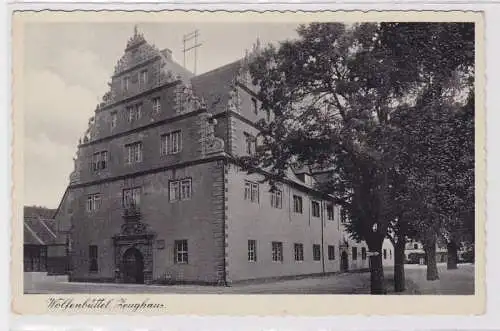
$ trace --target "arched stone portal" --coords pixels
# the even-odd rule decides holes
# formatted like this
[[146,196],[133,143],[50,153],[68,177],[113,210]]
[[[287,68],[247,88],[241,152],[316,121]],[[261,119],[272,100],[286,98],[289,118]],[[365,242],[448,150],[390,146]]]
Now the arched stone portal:
[[122,262],[123,283],[129,283],[144,284],[144,261],[142,253],[135,247],[130,247],[132,248],[127,249],[123,255]]
[[115,281],[121,283],[142,283],[149,284],[152,282],[153,260],[153,242],[156,234],[148,229],[148,226],[140,221],[140,211],[136,207],[124,210],[124,224],[122,225],[121,232],[113,237],[115,252]]

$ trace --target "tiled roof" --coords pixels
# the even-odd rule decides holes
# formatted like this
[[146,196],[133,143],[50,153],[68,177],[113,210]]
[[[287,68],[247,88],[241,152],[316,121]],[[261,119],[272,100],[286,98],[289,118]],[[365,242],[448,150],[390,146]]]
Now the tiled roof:
[[24,244],[41,245],[46,245],[58,243],[60,242],[57,237],[56,223],[53,217],[55,210],[38,207],[24,207]]
[[241,64],[241,59],[203,74],[196,76],[191,79],[192,88],[195,95],[204,99],[209,110],[213,113],[217,113],[225,110],[229,100],[229,94],[231,86],[238,74]]

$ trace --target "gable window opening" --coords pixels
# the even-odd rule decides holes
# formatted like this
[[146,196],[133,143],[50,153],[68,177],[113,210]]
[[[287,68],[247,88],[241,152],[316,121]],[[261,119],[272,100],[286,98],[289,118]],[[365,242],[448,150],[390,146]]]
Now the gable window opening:
[[283,262],[283,246],[282,242],[272,242],[272,261],[277,262]]
[[147,70],[142,70],[139,74],[139,79],[138,79],[140,88],[144,88],[146,86],[147,82],[148,74]]
[[89,245],[89,272],[98,272],[98,246],[96,245]]
[[126,155],[126,163],[129,164],[142,162],[142,145],[141,141],[136,143],[126,145],[127,152]]
[[257,260],[256,241],[257,240],[248,240],[248,261],[251,262],[256,262]]
[[315,201],[311,201],[312,211],[312,216],[315,217],[320,217],[320,206],[319,202]]
[[191,199],[192,193],[192,182],[191,178],[185,178],[185,179],[170,181],[169,186],[169,198],[170,202],[180,201],[187,200]]
[[313,247],[313,260],[316,261],[320,261],[321,259],[321,250],[320,245],[314,244]]
[[123,199],[122,203],[124,208],[131,208],[132,206],[136,207],[140,206],[141,191],[141,187],[136,187],[134,188],[124,189],[122,195]]
[[328,248],[328,260],[335,260],[335,246],[331,245],[329,245]]
[[155,113],[159,113],[161,109],[160,97],[156,97],[152,99],[152,104],[153,112]]
[[165,155],[176,154],[180,152],[182,147],[181,144],[182,139],[182,135],[180,130],[178,130],[161,136],[161,155]]
[[255,115],[258,115],[258,104],[256,99],[254,98],[252,98],[253,111]]
[[108,158],[108,152],[106,151],[102,151],[100,152],[94,153],[92,157],[92,170],[95,171],[103,170],[107,168]]
[[129,89],[130,78],[127,76],[122,79],[122,90],[125,92],[127,92]]
[[303,212],[303,210],[302,197],[297,195],[293,195],[294,211],[295,213],[299,213],[302,214]]
[[111,128],[115,128],[117,125],[117,113],[118,112],[114,111],[112,112],[111,113]]
[[278,209],[282,209],[282,203],[283,199],[282,197],[283,195],[281,190],[279,189],[275,189],[275,190],[271,192],[271,206]]
[[256,183],[248,181],[245,181],[244,194],[244,200],[248,200],[254,203],[259,203],[259,185]]
[[129,122],[132,122],[140,119],[142,114],[142,103],[140,103],[130,106],[127,107],[127,111],[129,116]]
[[188,262],[188,244],[187,240],[175,240],[175,253],[174,251],[175,257],[175,263],[180,264],[187,264]]
[[95,211],[99,209],[101,204],[101,197],[100,193],[97,193],[93,194],[89,194],[87,197],[87,211],[90,212]]
[[304,261],[304,257],[303,244],[299,243],[295,243],[294,246],[294,255],[295,261]]

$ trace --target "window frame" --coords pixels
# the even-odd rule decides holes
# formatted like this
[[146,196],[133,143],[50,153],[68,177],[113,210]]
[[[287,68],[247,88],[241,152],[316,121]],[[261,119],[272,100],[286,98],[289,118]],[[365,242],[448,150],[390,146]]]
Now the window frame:
[[247,243],[247,261],[250,262],[257,262],[257,247],[256,240],[249,239]]
[[355,246],[353,247],[352,248],[352,253],[351,251],[352,256],[352,260],[355,261],[357,261],[357,254],[358,256],[357,247]]
[[101,193],[92,193],[87,195],[86,206],[86,211],[89,212],[94,212],[100,209],[101,203]]
[[297,262],[303,262],[304,260],[304,251],[303,244],[301,243],[294,243],[294,260]]
[[113,111],[110,113],[111,119],[111,129],[113,129],[117,127],[118,115],[117,111]]
[[[175,202],[182,201],[191,200],[193,191],[192,186],[192,178],[190,177],[179,179],[169,181],[169,202]],[[186,186],[189,189],[185,190]],[[186,194],[184,193],[189,192]]]
[[293,205],[294,203],[293,209],[294,213],[301,214],[303,214],[303,197],[299,195],[295,195],[294,193],[293,198]]
[[330,261],[334,261],[335,259],[335,246],[333,245],[328,245],[328,249],[327,247],[328,253],[328,260]]
[[244,199],[253,203],[257,203],[258,205],[260,198],[260,193],[259,184],[245,179],[244,184]]
[[361,250],[361,260],[364,261],[367,259],[367,251],[366,247],[362,247]]
[[316,217],[317,218],[321,217],[321,209],[320,204],[319,202],[315,200],[311,200],[311,213],[312,217]]
[[[180,153],[182,149],[182,130],[178,130],[172,131],[161,135],[160,150],[160,155],[164,156],[167,155],[172,155]],[[174,143],[175,140],[175,145]]]
[[99,272],[98,255],[98,246],[96,245],[89,245],[89,252],[88,250],[89,256],[89,273],[97,273]]
[[283,262],[283,244],[282,242],[274,241],[270,244],[272,244],[272,261],[275,262]]
[[158,113],[161,111],[161,98],[160,96],[156,96],[151,99],[152,105],[152,107],[153,113],[157,114]]
[[[177,264],[188,264],[189,262],[189,253],[188,240],[186,239],[183,239],[179,240],[175,240],[174,243],[174,263]],[[178,258],[181,257],[180,259]]]
[[142,148],[143,146],[141,141],[132,143],[125,145],[127,151],[126,154],[126,164],[133,164],[140,163],[143,161]]
[[271,207],[278,209],[283,209],[283,192],[281,189],[277,188],[274,191],[270,192],[270,199]]
[[123,189],[122,192],[122,207],[124,208],[128,208],[132,206],[132,200],[134,206],[139,207],[141,202],[142,190],[143,189],[140,186],[134,187]]
[[317,244],[313,244],[313,261],[317,262],[320,261],[321,261],[321,245]]

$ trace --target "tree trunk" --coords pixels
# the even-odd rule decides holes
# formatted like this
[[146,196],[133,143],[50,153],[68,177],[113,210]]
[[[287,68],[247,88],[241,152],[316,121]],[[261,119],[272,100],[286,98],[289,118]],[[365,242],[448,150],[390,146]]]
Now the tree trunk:
[[427,280],[431,281],[439,279],[436,258],[436,238],[435,234],[431,234],[433,235],[428,235],[425,241],[424,246],[425,251],[426,255],[427,273]]
[[394,289],[396,293],[405,291],[405,274],[404,270],[405,254],[404,255],[405,249],[405,241],[398,237],[398,239],[394,246],[395,251],[394,254]]
[[447,269],[457,269],[458,257],[458,248],[456,243],[454,240],[450,240],[447,244]]
[[383,268],[382,261],[382,256],[380,251],[377,252],[380,254],[376,255],[370,256],[370,270],[371,278],[370,276],[371,284],[371,294],[386,294]]

